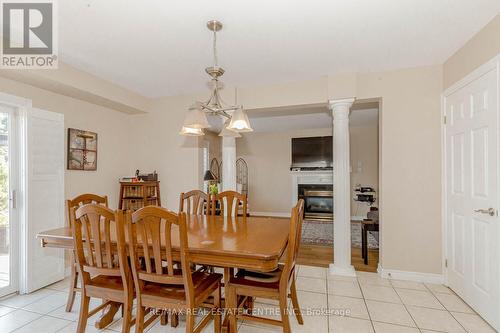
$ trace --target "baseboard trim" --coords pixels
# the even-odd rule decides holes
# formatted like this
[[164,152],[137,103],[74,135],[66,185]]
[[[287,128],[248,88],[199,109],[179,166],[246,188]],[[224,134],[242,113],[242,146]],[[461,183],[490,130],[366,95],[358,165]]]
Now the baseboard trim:
[[440,284],[444,283],[444,279],[442,274],[427,273],[406,271],[395,270],[385,269],[379,266],[377,271],[381,277],[389,279],[402,280],[420,282]]
[[253,216],[264,216],[275,217],[279,217],[290,218],[291,215],[289,211],[288,213],[282,212],[262,212],[250,211],[250,215]]

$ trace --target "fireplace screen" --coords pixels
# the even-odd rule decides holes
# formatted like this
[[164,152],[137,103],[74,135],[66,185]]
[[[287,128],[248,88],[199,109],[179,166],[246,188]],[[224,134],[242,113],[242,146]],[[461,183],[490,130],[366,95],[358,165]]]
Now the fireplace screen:
[[328,198],[322,197],[316,197],[308,196],[310,197],[306,197],[305,209],[306,213],[328,213],[332,214],[333,212],[333,199],[332,197]]
[[305,200],[304,218],[309,219],[327,221],[333,221],[333,192],[332,185],[320,185],[310,184],[312,185],[300,184],[298,190],[298,197]]

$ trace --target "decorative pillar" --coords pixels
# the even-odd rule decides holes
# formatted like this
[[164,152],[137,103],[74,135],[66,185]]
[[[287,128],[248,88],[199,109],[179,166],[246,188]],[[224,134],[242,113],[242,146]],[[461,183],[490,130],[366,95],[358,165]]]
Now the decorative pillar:
[[351,198],[350,183],[350,156],[349,133],[349,117],[350,109],[355,99],[350,97],[349,99],[333,100],[329,101],[329,105],[333,118],[333,190],[334,194],[333,198],[334,202],[334,263],[330,265],[330,273],[335,275],[356,276],[355,270],[351,264],[351,221],[350,202]]
[[231,190],[236,191],[236,137],[231,137],[223,136],[222,139],[222,191]]

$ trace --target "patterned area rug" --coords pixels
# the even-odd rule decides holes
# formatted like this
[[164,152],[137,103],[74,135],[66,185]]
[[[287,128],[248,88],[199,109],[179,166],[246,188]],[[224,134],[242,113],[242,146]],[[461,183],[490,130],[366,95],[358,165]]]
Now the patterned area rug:
[[[316,245],[333,246],[333,233],[334,223],[313,221],[309,220],[304,220],[302,230],[302,243],[310,245]],[[352,246],[355,247],[361,248],[361,222],[351,222],[351,238]],[[368,249],[378,249],[378,233],[368,233]]]

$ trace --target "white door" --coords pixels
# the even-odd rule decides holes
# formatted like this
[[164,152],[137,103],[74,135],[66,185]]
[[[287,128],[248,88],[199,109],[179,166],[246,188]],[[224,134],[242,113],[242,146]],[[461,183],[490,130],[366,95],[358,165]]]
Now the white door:
[[26,204],[25,208],[23,240],[23,273],[24,279],[20,289],[21,294],[33,291],[60,280],[64,278],[64,251],[60,249],[42,248],[36,236],[39,232],[62,227],[64,227],[64,118],[62,114],[32,108],[26,111],[24,119],[25,162],[24,166],[25,172],[24,200]]
[[0,103],[0,297],[17,291],[18,285],[19,260],[18,251],[19,244],[18,239],[17,197],[18,189],[18,169],[16,154],[18,150],[17,145],[17,112],[16,108],[6,105]]
[[499,111],[498,60],[489,63],[445,93],[444,105],[447,122],[445,126],[445,160],[446,188],[445,192],[446,216],[446,232],[447,282],[449,286],[495,328],[500,330],[500,294],[499,269],[500,233],[498,211],[499,207]]

